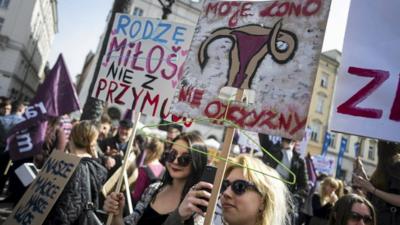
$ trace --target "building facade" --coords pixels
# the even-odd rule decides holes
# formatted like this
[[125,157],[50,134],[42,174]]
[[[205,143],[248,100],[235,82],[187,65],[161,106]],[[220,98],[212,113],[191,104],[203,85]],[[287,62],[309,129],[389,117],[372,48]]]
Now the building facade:
[[[377,140],[351,135],[339,133],[329,130],[329,119],[332,112],[332,102],[335,89],[335,84],[337,73],[340,63],[341,53],[336,50],[332,50],[322,53],[321,55],[313,91],[307,124],[309,132],[307,151],[312,155],[319,155],[323,153],[324,143],[327,148],[325,156],[327,160],[333,162],[330,174],[338,177],[350,183],[351,181],[354,160],[358,155],[363,162],[368,175],[371,175],[377,164]],[[338,169],[338,160],[341,147],[344,151],[341,164]]]
[[5,96],[17,99],[28,100],[33,97],[38,86],[44,75],[43,71],[49,55],[54,37],[58,29],[57,0],[37,0],[33,1],[19,0],[0,0],[0,96]]

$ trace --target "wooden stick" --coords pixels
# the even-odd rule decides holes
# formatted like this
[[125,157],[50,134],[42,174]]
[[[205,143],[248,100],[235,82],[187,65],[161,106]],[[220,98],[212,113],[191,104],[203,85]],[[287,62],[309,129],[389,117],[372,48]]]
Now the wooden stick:
[[[208,205],[204,224],[202,225],[211,225],[213,220],[215,210],[218,199],[219,193],[219,191],[221,187],[225,172],[227,164],[227,160],[219,160],[218,164],[217,165],[217,170],[214,182],[210,200]],[[228,127],[225,135],[224,140],[222,151],[220,156],[224,159],[228,159],[232,145],[233,138],[235,133],[235,128],[231,127]],[[239,89],[236,95],[235,101],[241,101],[243,96],[243,90]],[[229,110],[229,108],[226,109]]]
[[12,164],[12,160],[9,160],[5,170],[4,171],[3,175],[5,175],[3,176],[7,175],[9,170],[13,163]]
[[127,199],[129,212],[131,214],[133,213],[133,209],[131,195],[130,191],[128,178],[127,173],[128,172],[124,171],[124,182]]
[[[121,189],[123,179],[124,171],[125,171],[128,164],[128,158],[132,149],[133,141],[134,141],[138,125],[141,114],[142,113],[138,112],[135,115],[135,120],[132,134],[128,142],[128,145],[127,150],[124,156],[124,159],[121,172],[120,173],[115,191],[117,193],[119,193]],[[113,219],[113,214],[111,213],[109,213],[106,225],[110,225]]]

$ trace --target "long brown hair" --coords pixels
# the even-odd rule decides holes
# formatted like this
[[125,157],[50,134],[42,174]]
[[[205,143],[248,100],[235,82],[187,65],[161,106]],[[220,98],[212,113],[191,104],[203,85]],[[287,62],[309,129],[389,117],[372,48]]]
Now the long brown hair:
[[352,210],[351,210],[354,204],[357,203],[363,204],[367,206],[369,208],[371,216],[373,220],[373,225],[377,224],[376,223],[376,216],[374,208],[370,202],[365,198],[355,194],[347,194],[349,195],[345,195],[338,200],[335,204],[330,215],[330,217],[328,225],[346,225],[350,217]]
[[377,167],[370,179],[371,183],[377,188],[382,190],[387,191],[388,187],[388,177],[392,172],[389,167],[395,163],[400,161],[400,145],[392,142],[380,141],[378,143],[378,162]]

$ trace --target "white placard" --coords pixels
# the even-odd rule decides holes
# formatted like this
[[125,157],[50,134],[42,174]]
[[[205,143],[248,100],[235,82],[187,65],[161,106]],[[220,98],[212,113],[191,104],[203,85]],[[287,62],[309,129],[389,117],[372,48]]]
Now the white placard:
[[[223,119],[231,121],[241,128],[255,132],[277,135],[300,140],[303,136],[317,67],[330,6],[330,0],[297,0],[275,1],[221,1],[209,0],[204,3],[203,10],[196,27],[188,58],[185,64],[184,76],[180,84],[180,90],[177,94],[171,111],[177,114],[195,118]],[[229,102],[234,96],[238,89],[244,90],[245,103]]]
[[126,14],[117,14],[115,18],[106,53],[102,59],[102,63],[97,81],[93,93],[90,95],[95,98],[127,108],[147,115],[164,117],[168,114],[174,91],[182,74],[183,64],[188,53],[193,31],[192,27],[167,21],[140,17],[136,17]]
[[334,102],[330,124],[331,130],[375,138],[399,142],[400,138],[400,49],[400,29],[398,25],[400,18],[398,11],[400,7],[400,0],[385,0],[381,1],[367,0],[352,0],[350,8],[344,44],[342,60],[337,79]]

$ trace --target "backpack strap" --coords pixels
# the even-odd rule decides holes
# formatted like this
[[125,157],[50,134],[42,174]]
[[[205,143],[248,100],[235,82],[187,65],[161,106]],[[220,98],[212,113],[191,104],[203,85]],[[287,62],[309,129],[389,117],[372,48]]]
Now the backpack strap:
[[144,169],[150,181],[153,182],[157,181],[160,179],[156,176],[155,176],[154,172],[151,169],[151,168],[146,165],[147,166],[143,166]]

